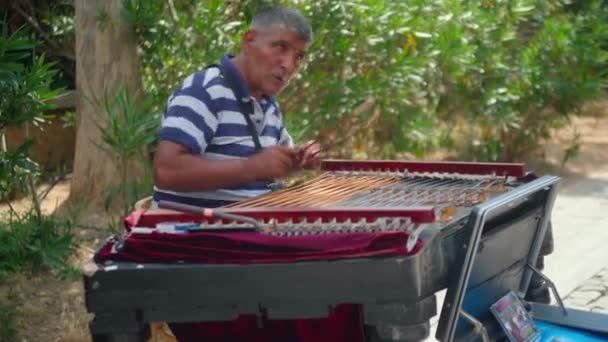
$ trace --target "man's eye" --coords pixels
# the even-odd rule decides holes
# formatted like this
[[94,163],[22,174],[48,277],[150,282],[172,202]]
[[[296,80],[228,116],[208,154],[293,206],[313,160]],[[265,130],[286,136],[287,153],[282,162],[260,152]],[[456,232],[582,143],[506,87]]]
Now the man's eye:
[[283,51],[287,51],[289,47],[285,42],[278,42],[273,45],[279,49],[279,50]]

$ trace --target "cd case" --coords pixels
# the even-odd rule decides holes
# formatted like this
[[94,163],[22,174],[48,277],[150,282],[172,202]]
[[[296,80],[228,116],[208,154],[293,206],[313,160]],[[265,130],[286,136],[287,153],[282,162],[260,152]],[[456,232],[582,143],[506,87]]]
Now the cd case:
[[505,333],[509,341],[514,342],[528,342],[539,341],[541,336],[530,314],[525,308],[523,303],[519,297],[512,291],[510,291],[491,306],[491,310]]

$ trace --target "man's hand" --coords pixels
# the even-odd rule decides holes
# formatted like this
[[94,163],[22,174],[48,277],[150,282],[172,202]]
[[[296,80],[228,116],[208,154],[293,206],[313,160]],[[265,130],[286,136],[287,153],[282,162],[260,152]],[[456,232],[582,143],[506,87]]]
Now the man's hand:
[[245,161],[247,170],[246,171],[250,172],[254,175],[256,179],[263,179],[270,180],[284,177],[294,168],[296,159],[296,151],[293,150],[285,146],[276,145],[271,147],[266,148],[260,152],[250,157]]
[[296,167],[301,168],[307,168],[307,169],[319,167],[321,162],[320,157],[321,146],[315,141],[311,140],[301,145],[297,146],[295,150],[296,154]]

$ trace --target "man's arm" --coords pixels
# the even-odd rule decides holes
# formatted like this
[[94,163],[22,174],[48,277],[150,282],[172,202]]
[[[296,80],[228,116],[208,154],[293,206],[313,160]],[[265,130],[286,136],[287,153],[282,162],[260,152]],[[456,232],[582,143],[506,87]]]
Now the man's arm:
[[283,146],[274,146],[266,149],[246,159],[216,160],[211,160],[192,154],[185,146],[166,140],[161,140],[158,145],[154,163],[154,169],[155,185],[162,189],[174,191],[187,192],[211,190],[259,180],[269,180],[286,176],[293,169],[295,157],[293,149]]

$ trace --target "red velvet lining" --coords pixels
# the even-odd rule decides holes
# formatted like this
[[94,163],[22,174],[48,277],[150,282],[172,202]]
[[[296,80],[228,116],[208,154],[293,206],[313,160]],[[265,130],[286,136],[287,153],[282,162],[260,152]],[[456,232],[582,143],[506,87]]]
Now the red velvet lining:
[[[155,233],[149,234],[130,234],[118,251],[112,251],[112,242],[103,246],[97,256],[97,260],[108,260],[140,262],[171,262],[180,261],[221,264],[282,263],[368,257],[404,256],[417,253],[423,245],[419,240],[412,252],[406,252],[405,245],[408,235],[403,232],[332,234],[285,237],[249,232],[195,232],[175,234]],[[322,341],[364,341],[362,314],[359,305],[344,304],[336,307],[327,318],[290,320],[259,320],[256,316],[244,315],[231,322],[182,323],[170,325],[180,341],[299,341],[303,342]],[[124,220],[127,231],[134,227],[154,227],[156,223],[170,221],[186,222],[190,221],[201,222],[195,216],[168,211],[151,211],[137,210]]]

